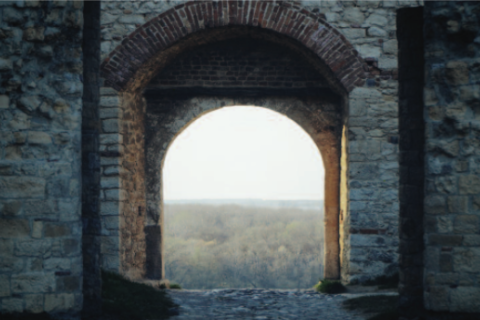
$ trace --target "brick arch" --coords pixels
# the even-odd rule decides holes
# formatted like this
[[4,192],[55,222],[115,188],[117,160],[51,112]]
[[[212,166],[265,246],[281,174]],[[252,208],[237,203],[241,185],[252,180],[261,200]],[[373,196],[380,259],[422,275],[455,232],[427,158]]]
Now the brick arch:
[[270,31],[300,42],[323,62],[328,72],[342,91],[350,92],[357,86],[363,85],[365,77],[364,62],[357,52],[344,36],[325,21],[323,15],[310,12],[289,1],[281,2],[258,0],[224,1],[190,1],[173,8],[144,24],[122,41],[121,45],[114,49],[101,65],[101,74],[106,81],[106,85],[122,91],[132,91],[145,85],[161,67],[160,61],[177,54],[186,47],[218,40],[219,34],[211,34],[193,40],[194,44],[189,44],[186,40],[190,35],[207,30],[229,27],[241,26]]

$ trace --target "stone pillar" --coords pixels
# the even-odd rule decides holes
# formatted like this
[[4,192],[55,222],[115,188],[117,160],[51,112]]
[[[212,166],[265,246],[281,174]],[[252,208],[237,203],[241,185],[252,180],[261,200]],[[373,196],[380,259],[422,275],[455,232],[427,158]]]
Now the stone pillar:
[[400,241],[399,253],[400,281],[399,287],[400,297],[399,312],[404,319],[415,319],[423,313],[423,220],[424,174],[424,149],[425,129],[423,115],[423,96],[424,74],[423,43],[423,8],[405,8],[397,11],[397,34],[399,49],[399,95],[400,167],[400,189],[399,193],[400,209],[399,229]]
[[87,317],[101,313],[101,302],[100,242],[101,228],[99,199],[100,187],[100,174],[99,135],[100,129],[99,106],[99,94],[100,38],[100,2],[94,1],[86,1],[84,7],[85,23],[84,28],[83,51],[84,59],[83,72],[84,88],[82,118],[82,210],[83,232],[82,246],[83,254],[83,282],[84,302],[83,315]]
[[467,1],[445,2],[425,2],[424,16],[425,66],[424,112],[426,125],[425,176],[424,223],[425,229],[424,282],[424,303],[430,319],[480,319],[480,177],[480,156],[479,152],[480,140],[480,50],[478,43],[480,26],[479,21],[480,3]]

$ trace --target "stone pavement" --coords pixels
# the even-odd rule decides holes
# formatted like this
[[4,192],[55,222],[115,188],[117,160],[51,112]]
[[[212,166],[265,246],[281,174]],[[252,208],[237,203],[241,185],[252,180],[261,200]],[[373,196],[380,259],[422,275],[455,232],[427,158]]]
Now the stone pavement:
[[342,302],[347,299],[367,294],[353,294],[349,293],[334,295],[321,294],[311,289],[305,290],[251,289],[218,289],[214,290],[167,290],[175,302],[181,306],[178,308],[179,314],[170,318],[175,320],[192,319],[223,319],[245,319],[266,320],[295,319],[308,320],[312,319],[333,320],[354,320],[366,319],[365,315],[358,312],[351,312],[342,308]]

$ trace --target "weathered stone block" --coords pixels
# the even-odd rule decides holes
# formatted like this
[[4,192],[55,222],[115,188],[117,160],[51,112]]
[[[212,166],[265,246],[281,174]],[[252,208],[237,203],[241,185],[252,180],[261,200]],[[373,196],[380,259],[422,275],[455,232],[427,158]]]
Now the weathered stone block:
[[350,179],[363,180],[373,180],[378,179],[380,171],[379,170],[378,166],[374,164],[362,163],[351,163],[349,168],[350,174]]
[[120,201],[124,201],[128,199],[128,194],[126,190],[120,189],[109,189],[104,191],[105,193],[105,199],[108,201],[116,201],[114,200]]
[[453,213],[467,213],[468,211],[468,200],[469,200],[467,196],[449,196],[447,199],[448,208],[448,212]]
[[458,85],[465,84],[469,82],[469,78],[468,65],[466,62],[462,61],[449,61],[446,65],[446,72],[445,70],[446,77],[449,82],[454,85]]
[[0,298],[3,297],[7,297],[11,295],[10,286],[10,277],[7,275],[0,275]]
[[368,109],[368,115],[372,117],[396,117],[396,116],[398,112],[398,105],[395,103],[380,103],[376,104],[371,104]]
[[33,177],[18,176],[20,177],[0,177],[0,199],[30,198],[45,198],[45,179],[41,178]]
[[121,117],[123,114],[122,109],[118,108],[101,108],[100,111],[100,118],[103,119],[121,118]]
[[440,233],[452,233],[453,231],[453,224],[452,217],[450,216],[439,216],[435,217],[432,218],[435,218],[436,226],[436,231]]
[[476,175],[463,175],[459,177],[459,193],[462,194],[476,194],[480,193],[480,177]]
[[113,255],[119,252],[120,244],[120,240],[118,236],[103,236],[101,239],[101,253],[104,254],[111,254]]
[[1,239],[0,237],[0,254],[3,255],[13,255],[13,246],[14,242],[13,239],[6,239],[2,237]]
[[[100,87],[100,95],[103,96],[118,96],[118,91],[110,87]],[[103,14],[102,17],[103,19]]]
[[45,270],[51,270],[55,271],[64,270],[70,270],[71,266],[71,262],[70,258],[50,258],[45,260],[44,259],[43,265]]
[[8,109],[10,106],[10,101],[9,96],[5,95],[0,95],[0,109]]
[[372,247],[385,246],[386,243],[384,237],[373,234],[351,234],[350,243],[352,247]]
[[375,47],[370,45],[370,44],[367,44],[363,45],[359,45],[355,46],[356,49],[362,57],[367,58],[373,58],[377,59],[381,56],[382,52],[380,47]]
[[44,303],[44,298],[43,294],[28,294],[24,296],[25,300],[25,311],[31,313],[40,313],[44,311],[43,307]]
[[22,151],[20,147],[18,146],[9,146],[5,148],[5,159],[8,160],[21,160],[22,158]]
[[114,255],[103,254],[102,257],[101,265],[103,269],[111,271],[119,272],[120,268],[120,262],[119,255],[118,253]]
[[446,212],[446,204],[445,197],[440,195],[426,195],[424,203],[424,207],[425,213],[430,214],[445,214]]
[[70,225],[66,224],[50,223],[45,223],[45,232],[44,230],[45,237],[60,237],[69,236],[73,233],[72,232]]
[[2,307],[2,312],[7,313],[19,313],[23,311],[24,309],[23,305],[25,301],[21,298],[4,298],[1,305]]
[[104,218],[103,216],[104,227],[109,230],[118,230],[119,228],[119,221],[120,217],[118,216],[105,216]]
[[100,182],[101,188],[107,189],[112,188],[120,188],[121,186],[121,181],[119,177],[118,176],[114,176],[112,177],[102,177]]
[[480,235],[464,235],[463,238],[463,245],[466,246],[479,246],[480,248]]
[[109,166],[104,168],[103,173],[104,175],[109,176],[119,175],[121,168],[120,166]]
[[127,24],[144,24],[145,22],[145,17],[142,15],[121,15],[119,21],[120,23]]
[[30,232],[30,227],[27,219],[0,219],[0,234],[2,238],[18,238],[25,237],[29,236]]
[[47,193],[50,197],[55,198],[65,198],[70,196],[70,179],[66,178],[58,178],[56,179],[49,179],[48,183],[47,184]]
[[383,50],[385,54],[397,54],[398,52],[398,44],[397,40],[388,40],[383,43]]
[[0,259],[0,272],[11,272],[15,270],[15,272],[21,272],[24,270],[25,262],[24,264],[24,259],[10,256],[2,255]]
[[350,93],[349,98],[352,99],[374,99],[381,98],[381,93],[378,89],[374,88],[355,87]]
[[368,158],[373,155],[377,155],[381,154],[381,141],[378,139],[368,139],[370,140],[351,141],[349,145],[349,149],[350,153],[361,153],[365,154]]
[[437,234],[430,234],[432,235],[428,235],[428,244],[430,245],[451,246],[457,246],[461,245],[463,239],[462,236],[458,235]]
[[23,35],[23,39],[27,41],[43,41],[45,37],[44,36],[45,27],[39,27],[33,28],[35,27],[31,27],[26,29],[25,28]]
[[61,311],[64,312],[74,308],[75,301],[75,297],[74,294],[64,293],[60,294],[46,294],[45,297],[45,311],[48,312],[57,312]]
[[17,256],[42,257],[49,256],[51,251],[52,246],[51,241],[47,240],[29,240],[25,241],[20,241],[16,242],[15,247],[15,255]]
[[453,256],[454,270],[456,272],[480,272],[480,248],[470,247],[466,248],[455,248],[453,252]]
[[13,68],[13,64],[11,60],[9,59],[0,58],[0,71],[5,71],[12,70]]
[[447,311],[449,308],[449,294],[447,286],[431,286],[425,294],[425,306],[427,310],[438,311]]
[[99,106],[102,107],[119,107],[120,105],[120,98],[117,96],[102,96],[100,99]]
[[28,142],[31,144],[50,144],[52,143],[52,139],[48,133],[39,131],[29,131],[28,134]]
[[440,270],[440,272],[453,272],[453,262],[452,255],[450,254],[440,254],[439,264]]
[[380,14],[373,13],[366,19],[365,24],[366,25],[373,25],[381,27],[384,27],[388,24],[388,20],[384,15]]
[[469,313],[480,312],[480,287],[469,287],[461,286],[452,290],[451,291],[451,302],[450,311],[457,312],[464,312]]
[[21,213],[22,203],[19,201],[8,201],[4,203],[3,210],[1,210],[2,214],[4,215],[11,216],[15,216],[20,214]]
[[366,102],[363,100],[351,100],[349,103],[349,113],[351,117],[367,116],[367,111],[368,110]]
[[113,201],[109,202],[101,202],[100,205],[100,211],[101,215],[111,215],[118,216],[120,213],[120,203],[116,201]]
[[115,133],[119,132],[120,128],[119,121],[118,119],[108,119],[102,121],[102,126],[103,132],[110,133]]
[[372,26],[373,27],[368,28],[367,32],[368,36],[373,37],[388,37],[388,32],[385,30],[381,28]]
[[115,144],[119,144],[123,143],[123,135],[119,134],[101,134],[100,137],[100,142],[102,145]]
[[454,232],[456,233],[465,234],[469,234],[476,233],[480,230],[479,225],[479,217],[475,215],[457,215],[454,220]]
[[23,111],[28,114],[30,114],[34,112],[42,103],[42,102],[39,96],[35,95],[33,96],[24,96],[19,99],[17,103],[17,106]]
[[56,280],[56,291],[59,292],[74,292],[79,290],[81,286],[80,287],[81,281],[81,277],[79,276],[58,276]]
[[79,240],[75,239],[63,239],[65,240],[61,240],[61,251],[63,255],[68,256],[72,256],[79,255],[81,252],[81,243]]
[[54,282],[55,280],[53,274],[47,274],[41,273],[29,274],[23,273],[25,274],[13,275],[11,281],[11,288],[13,293],[38,293],[53,292],[54,288]]

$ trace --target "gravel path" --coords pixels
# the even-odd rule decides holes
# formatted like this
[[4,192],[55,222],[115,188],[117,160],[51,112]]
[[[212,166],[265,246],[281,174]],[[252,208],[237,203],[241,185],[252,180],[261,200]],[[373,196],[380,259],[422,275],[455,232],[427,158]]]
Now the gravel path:
[[194,319],[212,320],[217,319],[246,319],[265,320],[270,319],[333,320],[355,320],[365,319],[364,315],[342,309],[342,302],[346,299],[368,294],[347,294],[329,295],[318,293],[313,290],[242,289],[218,289],[216,290],[167,290],[174,301],[181,306],[177,309],[179,314],[172,317],[173,320]]

